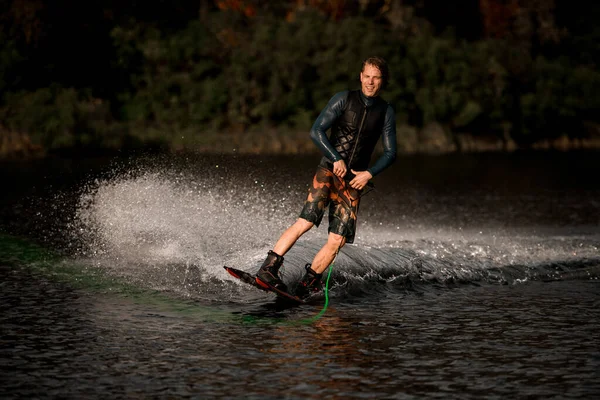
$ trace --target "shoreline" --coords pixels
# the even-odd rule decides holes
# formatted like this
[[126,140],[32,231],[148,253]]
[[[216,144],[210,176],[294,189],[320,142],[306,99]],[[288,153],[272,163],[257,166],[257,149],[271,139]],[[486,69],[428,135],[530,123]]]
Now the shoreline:
[[[94,145],[73,146],[51,149],[46,149],[35,143],[28,135],[4,132],[0,141],[0,161],[32,161],[57,156],[89,156],[144,152],[151,153],[165,153],[192,152],[200,154],[241,155],[303,155],[320,154],[306,131],[301,131],[280,133],[274,129],[241,133],[226,132],[222,133],[205,133],[193,135],[186,140],[168,141],[140,141],[135,145],[110,146]],[[528,146],[519,146],[511,139],[506,140],[495,136],[477,137],[470,134],[459,134],[453,139],[439,129],[425,129],[418,133],[414,128],[406,127],[398,129],[398,155],[475,154],[490,153],[539,152],[600,151],[600,135],[590,135],[586,137],[571,138],[565,135],[552,139],[542,139]],[[378,144],[375,155],[382,150]]]

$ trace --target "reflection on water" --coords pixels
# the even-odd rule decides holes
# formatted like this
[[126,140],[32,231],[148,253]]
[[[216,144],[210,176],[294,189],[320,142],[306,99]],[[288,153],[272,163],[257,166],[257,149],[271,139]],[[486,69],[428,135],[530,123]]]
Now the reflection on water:
[[241,305],[222,305],[213,312],[230,311],[231,319],[212,318],[207,312],[196,315],[111,295],[75,291],[24,271],[3,269],[2,303],[2,398],[53,397],[167,397],[176,396],[272,398],[359,398],[413,397],[478,398],[484,397],[589,398],[600,393],[597,371],[599,367],[600,292],[597,281],[538,283],[510,286],[464,287],[434,292],[374,297],[358,304],[341,302],[330,308],[324,317],[312,324],[293,324],[316,310],[311,307],[294,309],[276,319],[257,315],[255,306],[245,306],[253,318],[234,318],[237,312],[247,313]]

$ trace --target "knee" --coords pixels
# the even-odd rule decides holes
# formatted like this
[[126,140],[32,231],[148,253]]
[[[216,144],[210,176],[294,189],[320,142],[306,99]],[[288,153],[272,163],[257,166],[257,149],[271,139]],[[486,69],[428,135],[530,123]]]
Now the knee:
[[330,233],[328,239],[328,245],[338,248],[339,248],[343,247],[346,241],[345,237],[338,234],[332,233]]
[[315,224],[302,218],[299,218],[294,225],[297,231],[301,234],[305,233],[306,232],[311,229],[314,225]]

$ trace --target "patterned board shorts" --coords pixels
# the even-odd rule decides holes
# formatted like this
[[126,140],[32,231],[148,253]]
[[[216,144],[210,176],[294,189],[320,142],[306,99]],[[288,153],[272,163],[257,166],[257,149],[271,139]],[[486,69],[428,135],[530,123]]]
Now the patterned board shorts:
[[313,178],[312,187],[309,188],[307,199],[301,212],[300,217],[319,226],[323,217],[326,207],[329,206],[329,225],[328,232],[337,234],[346,237],[346,243],[353,243],[355,234],[357,217],[361,191],[355,189],[349,186],[349,183],[335,176],[333,172],[319,165]]

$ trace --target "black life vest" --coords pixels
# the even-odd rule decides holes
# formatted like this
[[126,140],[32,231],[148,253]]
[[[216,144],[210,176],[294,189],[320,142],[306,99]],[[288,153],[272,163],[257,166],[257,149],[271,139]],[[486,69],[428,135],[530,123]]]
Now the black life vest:
[[367,169],[375,147],[382,133],[385,120],[385,115],[389,104],[379,97],[375,98],[373,104],[367,107],[363,101],[359,89],[348,93],[345,110],[341,116],[336,120],[331,129],[331,134],[329,140],[332,145],[342,157],[346,163],[348,168],[360,171]]

